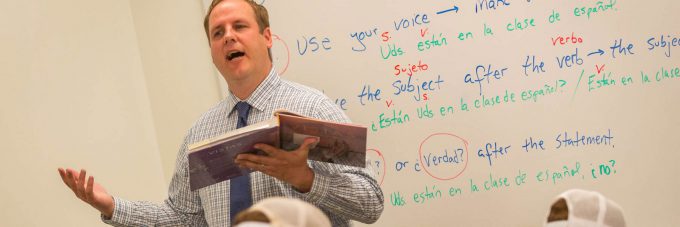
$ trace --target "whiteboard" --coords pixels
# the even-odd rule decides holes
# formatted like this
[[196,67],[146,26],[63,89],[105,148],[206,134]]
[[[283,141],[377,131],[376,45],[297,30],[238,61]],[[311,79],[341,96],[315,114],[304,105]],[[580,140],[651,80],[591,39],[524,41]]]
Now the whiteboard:
[[675,143],[680,125],[677,96],[680,92],[680,35],[676,28],[680,4],[676,1],[519,1],[515,0],[433,1],[260,1],[269,9],[274,40],[273,53],[276,67],[283,77],[322,90],[347,112],[352,120],[369,128],[368,161],[377,174],[385,196],[385,209],[376,226],[541,226],[553,199],[566,189],[579,188],[599,191],[622,206],[629,226],[670,226],[680,224],[680,218],[674,208],[680,199],[677,193],[678,154]]

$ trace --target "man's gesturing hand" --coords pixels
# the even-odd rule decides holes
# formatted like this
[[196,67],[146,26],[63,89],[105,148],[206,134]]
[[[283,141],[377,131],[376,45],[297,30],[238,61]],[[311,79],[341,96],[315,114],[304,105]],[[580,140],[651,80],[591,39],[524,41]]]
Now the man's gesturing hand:
[[301,192],[310,192],[314,177],[314,173],[307,163],[308,153],[312,144],[318,142],[318,138],[310,137],[305,139],[301,145],[297,150],[287,151],[265,144],[256,144],[254,148],[264,151],[268,156],[255,155],[251,154],[241,154],[236,157],[235,162],[242,168],[248,168],[262,172],[290,184],[296,189]]
[[82,168],[79,174],[76,170],[68,168],[65,170],[61,168],[57,169],[63,181],[75,194],[78,198],[100,211],[105,217],[110,218],[112,217],[114,206],[113,198],[109,195],[103,187],[94,182],[94,177],[90,175],[86,182],[86,171]]

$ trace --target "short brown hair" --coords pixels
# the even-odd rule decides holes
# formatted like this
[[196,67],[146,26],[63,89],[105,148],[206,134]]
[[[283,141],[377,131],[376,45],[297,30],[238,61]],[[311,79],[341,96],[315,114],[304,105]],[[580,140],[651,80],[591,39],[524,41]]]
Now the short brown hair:
[[[265,28],[268,28],[270,25],[269,21],[269,17],[267,9],[263,6],[257,3],[252,0],[243,0],[251,6],[255,14],[255,18],[259,27],[260,33],[263,33]],[[209,42],[210,41],[209,26],[209,18],[214,7],[224,0],[213,0],[205,16],[204,21],[204,28]]]

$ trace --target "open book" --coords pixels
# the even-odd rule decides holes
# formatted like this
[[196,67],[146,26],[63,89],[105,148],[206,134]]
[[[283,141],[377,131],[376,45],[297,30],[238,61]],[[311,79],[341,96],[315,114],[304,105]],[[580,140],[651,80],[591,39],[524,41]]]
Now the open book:
[[310,118],[282,110],[278,110],[271,119],[237,129],[211,139],[189,145],[188,154],[190,187],[192,191],[242,175],[249,174],[252,170],[239,168],[234,162],[235,157],[239,154],[248,152],[261,155],[267,155],[262,151],[256,150],[252,147],[258,143],[268,144],[286,150],[292,150],[297,149],[306,137],[318,137],[320,141],[311,147],[308,158],[312,160],[361,167],[365,167],[367,131],[366,127],[358,125],[339,123]]

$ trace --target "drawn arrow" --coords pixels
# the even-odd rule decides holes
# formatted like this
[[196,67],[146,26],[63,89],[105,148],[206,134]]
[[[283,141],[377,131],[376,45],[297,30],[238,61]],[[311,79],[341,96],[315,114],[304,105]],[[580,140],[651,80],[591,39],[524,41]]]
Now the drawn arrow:
[[454,5],[453,8],[448,9],[441,11],[440,11],[435,14],[441,14],[446,13],[451,11],[455,11],[457,14],[459,10],[459,7]]
[[600,56],[604,54],[605,52],[601,49],[599,49],[596,51],[588,54],[587,56],[590,56],[594,54],[599,54]]

